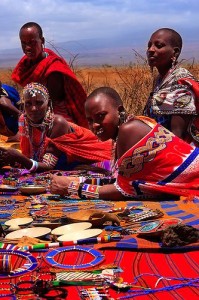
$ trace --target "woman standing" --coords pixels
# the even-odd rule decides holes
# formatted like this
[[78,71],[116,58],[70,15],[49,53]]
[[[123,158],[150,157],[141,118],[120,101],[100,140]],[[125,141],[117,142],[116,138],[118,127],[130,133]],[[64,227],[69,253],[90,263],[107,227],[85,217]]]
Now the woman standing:
[[52,50],[45,48],[45,40],[42,29],[39,24],[30,21],[22,26],[19,33],[22,49],[25,55],[22,58],[17,65],[12,74],[12,80],[24,87],[27,84],[31,82],[37,82],[46,86],[49,92],[53,107],[55,113],[63,116],[67,120],[84,127],[88,128],[84,110],[84,103],[86,99],[86,94],[83,88],[70,68],[63,58],[55,54]]

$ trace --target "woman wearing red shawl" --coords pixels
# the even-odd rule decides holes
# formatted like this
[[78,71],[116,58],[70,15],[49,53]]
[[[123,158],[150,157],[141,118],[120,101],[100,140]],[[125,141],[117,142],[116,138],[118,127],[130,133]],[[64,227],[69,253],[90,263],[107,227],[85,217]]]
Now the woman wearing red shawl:
[[103,142],[99,141],[95,135],[88,129],[66,121],[62,116],[54,114],[52,110],[51,103],[47,89],[39,83],[29,83],[23,90],[23,95],[25,114],[21,115],[19,122],[20,144],[22,153],[12,148],[5,149],[1,147],[0,150],[1,154],[0,159],[0,164],[15,166],[16,163],[20,164],[22,168],[26,168],[31,172],[41,172],[53,169],[62,170],[72,169],[74,164],[90,164],[107,160],[110,160],[111,152],[111,141]]
[[43,36],[42,28],[36,23],[30,22],[23,25],[20,30],[19,35],[21,42],[22,49],[25,55],[22,58],[17,65],[12,74],[12,80],[24,87],[27,84],[31,82],[38,82],[47,87],[52,101],[54,113],[59,114],[68,120],[81,126],[88,128],[88,124],[85,116],[84,105],[86,98],[86,94],[83,88],[72,71],[69,67],[65,60],[57,55],[51,50],[44,47],[45,40]]
[[[111,138],[115,141],[115,174],[116,180],[114,184],[99,186],[90,185],[86,183],[77,185],[78,193],[81,197],[95,197],[93,198],[120,200],[129,197],[133,198],[164,197],[167,195],[199,195],[199,179],[198,175],[199,165],[199,149],[186,143],[164,127],[148,117],[133,117],[127,116],[120,97],[116,91],[108,87],[102,87],[93,91],[86,101],[85,106],[85,110],[89,125],[93,132],[103,141],[105,141]],[[51,192],[58,194],[66,194],[71,191],[71,186],[75,186],[69,177],[63,176],[53,176],[51,184]]]

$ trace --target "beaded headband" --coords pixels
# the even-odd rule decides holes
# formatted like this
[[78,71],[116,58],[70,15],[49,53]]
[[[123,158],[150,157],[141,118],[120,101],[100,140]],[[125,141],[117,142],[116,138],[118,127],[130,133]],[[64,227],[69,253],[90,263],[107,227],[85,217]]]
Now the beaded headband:
[[32,97],[36,97],[37,94],[42,94],[45,100],[48,101],[49,101],[49,93],[46,87],[39,83],[35,82],[32,82],[28,84],[24,87],[23,92],[23,99],[24,97],[28,92]]

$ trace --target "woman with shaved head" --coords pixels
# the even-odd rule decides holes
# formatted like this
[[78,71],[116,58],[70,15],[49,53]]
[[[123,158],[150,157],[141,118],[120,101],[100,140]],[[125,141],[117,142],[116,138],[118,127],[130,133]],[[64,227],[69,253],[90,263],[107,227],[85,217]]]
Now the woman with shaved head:
[[180,67],[178,60],[182,47],[182,39],[179,33],[172,29],[168,28],[161,28],[154,32],[149,39],[147,53],[148,62],[151,69],[156,68],[158,72],[158,76],[154,81],[153,90],[148,99],[144,112],[145,115],[155,119],[159,123],[171,131],[176,135],[189,143],[194,143],[197,147],[199,144],[199,121],[198,117],[199,101],[199,83],[187,69]]

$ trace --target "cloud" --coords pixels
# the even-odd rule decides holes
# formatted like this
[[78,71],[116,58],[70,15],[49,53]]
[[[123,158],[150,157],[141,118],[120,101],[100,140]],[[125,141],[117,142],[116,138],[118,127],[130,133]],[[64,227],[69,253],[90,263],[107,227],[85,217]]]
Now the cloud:
[[170,0],[166,1],[152,0],[92,0],[81,0],[42,0],[38,1],[34,0],[0,0],[0,16],[1,20],[0,35],[0,49],[20,47],[20,43],[18,35],[20,27],[25,23],[30,21],[34,21],[40,24],[43,30],[46,40],[55,44],[59,42],[70,41],[79,41],[89,39],[106,39],[107,41],[116,40],[120,43],[130,44],[134,47],[139,44],[141,48],[146,44],[152,32],[158,28],[163,27],[170,27],[175,29],[180,32],[185,40],[192,41],[196,41],[197,37],[196,34],[199,28],[198,17],[198,1],[190,0]]

